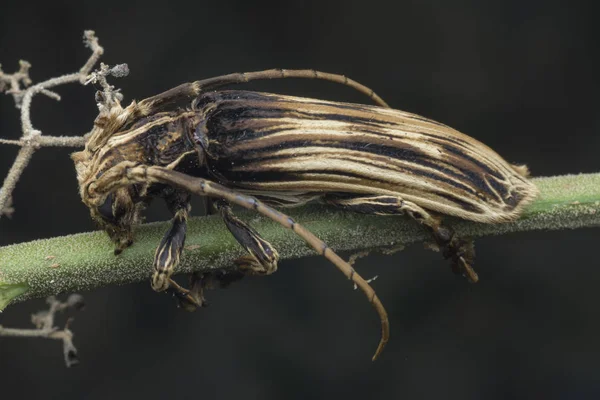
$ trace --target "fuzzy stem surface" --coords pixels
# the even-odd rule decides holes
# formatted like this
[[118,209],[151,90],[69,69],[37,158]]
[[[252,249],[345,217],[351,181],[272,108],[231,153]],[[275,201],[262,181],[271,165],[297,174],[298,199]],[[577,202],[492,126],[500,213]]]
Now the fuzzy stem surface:
[[[63,293],[80,292],[102,286],[131,283],[149,279],[155,250],[164,233],[170,226],[169,222],[143,224],[136,229],[136,243],[117,257],[113,255],[113,246],[104,232],[83,233],[0,247],[0,311],[11,301],[19,301]],[[540,195],[535,202],[528,206],[521,218],[513,222],[498,224],[485,224],[446,218],[459,235],[475,237],[505,234],[520,231],[569,229],[600,226],[600,173],[538,178],[532,180],[540,190]],[[416,223],[402,216],[371,216],[345,212],[322,206],[314,205],[285,211],[337,251],[352,251],[405,245],[428,239],[428,235]],[[233,261],[245,252],[232,237],[218,216],[190,218],[185,250],[177,273],[233,268]],[[296,258],[315,254],[302,240],[276,223],[252,212],[239,212],[240,217],[247,221],[278,249],[282,259]]]

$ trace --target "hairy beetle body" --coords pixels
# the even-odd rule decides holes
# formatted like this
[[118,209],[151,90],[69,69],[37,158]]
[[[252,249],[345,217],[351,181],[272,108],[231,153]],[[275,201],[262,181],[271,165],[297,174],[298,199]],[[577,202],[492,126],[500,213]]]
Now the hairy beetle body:
[[[327,258],[361,289],[376,310],[381,320],[382,335],[374,359],[380,354],[389,337],[389,324],[386,311],[373,289],[349,264],[299,223],[271,206],[294,206],[317,200],[354,212],[382,215],[406,214],[429,231],[445,257],[451,260],[453,269],[475,283],[478,278],[473,268],[474,252],[472,241],[460,238],[433,213],[445,214],[479,222],[494,223],[516,219],[524,206],[536,196],[537,190],[527,179],[527,167],[511,165],[485,145],[445,125],[414,114],[390,109],[372,90],[343,76],[310,70],[269,70],[228,75],[185,84],[123,108],[118,98],[108,93],[101,94],[100,113],[83,151],[73,154],[82,200],[89,208],[92,216],[115,242],[115,254],[120,252],[133,242],[132,226],[139,222],[142,209],[154,197],[164,198],[173,216],[171,229],[165,234],[156,251],[151,282],[155,291],[174,290],[184,307],[189,309],[204,305],[203,290],[214,279],[229,283],[232,278],[216,274],[195,275],[189,291],[169,278],[178,265],[184,247],[191,192],[215,199],[214,206],[227,228],[248,253],[235,262],[243,273],[270,274],[276,270],[279,256],[275,248],[250,226],[235,215],[231,206],[235,204],[260,213],[299,235],[319,254]],[[369,96],[379,107],[244,91],[214,91],[225,85],[274,78],[304,78],[328,80],[349,86]],[[195,97],[191,109],[173,109],[172,104]]]

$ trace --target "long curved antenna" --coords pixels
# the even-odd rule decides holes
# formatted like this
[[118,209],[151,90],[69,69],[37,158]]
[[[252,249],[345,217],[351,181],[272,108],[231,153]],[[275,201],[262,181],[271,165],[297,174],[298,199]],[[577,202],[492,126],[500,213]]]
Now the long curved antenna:
[[245,83],[256,80],[278,79],[291,78],[316,79],[325,80],[345,85],[350,87],[364,94],[374,101],[378,105],[389,109],[389,105],[371,89],[343,75],[322,72],[309,69],[301,70],[272,69],[268,70],[240,73],[234,73],[182,84],[155,96],[147,98],[137,103],[136,108],[135,117],[137,118],[149,115],[168,104],[187,98],[195,97],[206,91],[215,90],[227,85]]
[[291,230],[303,239],[319,254],[323,256],[335,265],[347,278],[355,283],[367,297],[380,317],[381,325],[381,339],[372,359],[376,360],[381,353],[389,339],[389,322],[386,310],[373,289],[352,267],[332,250],[320,239],[290,217],[270,207],[253,197],[238,193],[226,187],[204,179],[191,176],[162,167],[154,166],[137,166],[129,162],[123,162],[109,170],[88,187],[89,194],[99,200],[101,194],[109,192],[119,187],[139,183],[162,183],[176,186],[196,195],[221,198],[248,209],[254,210]]

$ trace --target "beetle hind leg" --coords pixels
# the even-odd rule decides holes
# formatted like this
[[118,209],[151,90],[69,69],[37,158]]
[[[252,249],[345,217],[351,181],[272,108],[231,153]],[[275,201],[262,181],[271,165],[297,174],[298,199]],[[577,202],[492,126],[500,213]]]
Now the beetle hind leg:
[[440,248],[445,259],[450,259],[452,263],[452,269],[454,273],[463,275],[469,282],[474,283],[478,282],[479,278],[473,267],[475,257],[474,240],[459,238],[452,229],[447,226],[442,225],[438,221],[438,225],[429,225],[422,223],[425,227],[432,235]]
[[340,197],[332,196],[325,199],[327,203],[346,210],[365,214],[382,215],[393,215],[406,214],[423,226],[430,233],[441,250],[444,258],[451,260],[453,272],[461,274],[470,282],[474,283],[478,281],[478,276],[472,267],[475,256],[473,241],[459,238],[451,228],[442,224],[440,218],[433,215],[418,205],[395,196],[383,195],[376,196],[352,197]]

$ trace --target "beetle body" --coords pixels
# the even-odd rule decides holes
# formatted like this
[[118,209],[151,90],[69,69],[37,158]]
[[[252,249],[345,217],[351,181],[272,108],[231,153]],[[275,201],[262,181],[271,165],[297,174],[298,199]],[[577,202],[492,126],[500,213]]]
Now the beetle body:
[[[343,76],[307,70],[270,70],[223,76],[181,85],[166,92],[122,108],[119,101],[106,94],[84,150],[73,154],[82,200],[89,208],[92,216],[115,242],[115,254],[120,252],[133,242],[132,227],[140,221],[142,208],[154,197],[164,197],[173,216],[172,227],[164,236],[156,251],[151,286],[158,291],[173,289],[187,309],[203,305],[202,289],[209,280],[204,274],[193,281],[191,290],[184,289],[170,278],[179,261],[184,246],[191,193],[214,198],[216,211],[221,215],[226,226],[248,254],[235,262],[241,271],[252,274],[269,274],[277,270],[278,252],[257,231],[234,215],[231,205],[235,204],[259,212],[298,234],[314,249],[333,263],[362,290],[379,314],[382,326],[382,338],[374,358],[380,353],[389,337],[387,313],[370,285],[324,243],[291,218],[273,208],[277,206],[296,206],[315,200],[355,212],[382,215],[406,214],[429,231],[445,257],[451,260],[453,269],[475,283],[478,278],[473,269],[474,251],[472,242],[458,237],[435,214],[444,214],[486,223],[497,223],[516,219],[525,205],[535,198],[538,190],[527,179],[527,168],[510,164],[487,146],[445,125],[414,114],[391,109],[371,90]],[[224,85],[254,80],[289,77],[325,79],[353,87],[372,98],[379,106],[360,105],[245,91],[214,91]],[[173,103],[195,97],[190,109],[173,109]]]
[[[204,94],[195,101],[193,110],[159,113],[139,121],[128,129],[110,138],[93,159],[90,169],[96,173],[91,180],[123,160],[165,167],[200,177],[212,179],[228,187],[254,196],[270,204],[282,206],[295,206],[332,196],[363,195],[380,195],[397,196],[432,211],[480,222],[493,223],[511,220],[517,217],[523,207],[535,198],[538,190],[527,179],[527,169],[522,166],[511,165],[486,145],[445,125],[411,113],[380,107],[245,91],[218,91]],[[139,193],[137,201],[141,201],[149,191],[145,186]],[[150,191],[151,198],[159,193]]]

